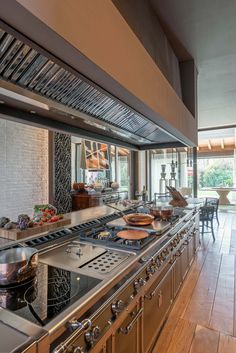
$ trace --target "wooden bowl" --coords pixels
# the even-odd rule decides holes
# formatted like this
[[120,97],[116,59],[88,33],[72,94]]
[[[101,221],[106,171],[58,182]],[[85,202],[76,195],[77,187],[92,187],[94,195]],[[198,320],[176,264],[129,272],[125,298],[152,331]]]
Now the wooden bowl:
[[133,213],[135,214],[131,214],[124,216],[123,217],[123,218],[128,225],[139,226],[143,226],[150,225],[154,219],[154,218],[152,215],[139,213]]

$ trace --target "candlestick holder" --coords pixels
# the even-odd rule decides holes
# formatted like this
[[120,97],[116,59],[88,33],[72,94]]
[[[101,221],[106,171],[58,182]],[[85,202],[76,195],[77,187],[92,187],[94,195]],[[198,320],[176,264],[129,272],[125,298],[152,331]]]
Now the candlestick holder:
[[159,193],[162,194],[166,194],[166,190],[167,180],[165,179],[166,177],[166,165],[162,164],[164,165],[161,165],[161,178],[159,182]]

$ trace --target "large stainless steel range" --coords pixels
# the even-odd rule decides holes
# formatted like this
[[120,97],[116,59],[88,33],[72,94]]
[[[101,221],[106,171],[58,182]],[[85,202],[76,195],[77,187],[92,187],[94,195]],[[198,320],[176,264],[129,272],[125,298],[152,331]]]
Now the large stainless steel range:
[[[192,262],[199,243],[198,211],[194,208],[187,210],[175,210],[177,218],[174,218],[174,224],[164,222],[160,227],[151,230],[148,226],[142,228],[149,232],[149,237],[141,240],[126,240],[119,237],[122,212],[115,212],[71,227],[23,240],[19,243],[15,242],[12,246],[35,247],[39,252],[39,265],[36,277],[16,287],[0,288],[0,317],[7,325],[25,333],[34,342],[35,352],[74,353],[103,352],[110,353],[125,352],[129,350],[133,353],[141,352],[150,353],[162,326]],[[29,344],[21,352],[31,352]],[[134,212],[129,208],[125,213]]]

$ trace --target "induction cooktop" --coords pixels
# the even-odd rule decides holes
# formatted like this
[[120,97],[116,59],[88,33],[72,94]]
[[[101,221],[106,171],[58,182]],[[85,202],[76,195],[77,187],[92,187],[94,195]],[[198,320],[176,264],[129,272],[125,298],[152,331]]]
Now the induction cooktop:
[[0,306],[13,312],[19,316],[39,325],[44,326],[53,319],[60,313],[82,297],[98,284],[102,280],[88,276],[45,264],[39,262],[37,274],[34,278],[26,282],[16,286],[0,287]]

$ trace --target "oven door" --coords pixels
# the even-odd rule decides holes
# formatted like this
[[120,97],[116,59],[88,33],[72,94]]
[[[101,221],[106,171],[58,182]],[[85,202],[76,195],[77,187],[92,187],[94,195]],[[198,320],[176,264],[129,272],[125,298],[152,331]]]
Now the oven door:
[[137,303],[132,309],[128,311],[126,317],[116,331],[113,337],[114,341],[114,353],[141,353],[142,342],[141,327],[141,323],[143,312],[143,307]]
[[160,282],[159,278],[151,287],[146,294],[144,298],[144,305],[143,326],[144,348],[144,352],[149,352],[155,340],[163,322],[169,310],[173,300],[172,279],[172,268],[170,268]]

